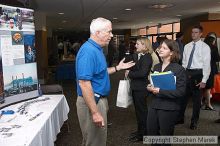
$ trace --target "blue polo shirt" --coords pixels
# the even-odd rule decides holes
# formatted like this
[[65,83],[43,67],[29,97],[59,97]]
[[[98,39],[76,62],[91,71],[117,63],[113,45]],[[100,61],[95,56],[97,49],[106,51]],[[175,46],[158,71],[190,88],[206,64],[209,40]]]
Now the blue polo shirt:
[[83,44],[79,50],[79,51],[76,58],[76,70],[77,88],[77,92],[79,96],[82,96],[82,92],[80,87],[79,86],[79,80],[86,80],[91,81],[92,89],[93,87],[93,92],[104,96],[108,96],[110,91],[110,84],[109,75],[107,71],[107,65],[105,57],[103,53],[103,50],[100,45],[99,45],[94,41],[92,39],[88,39],[88,41]]

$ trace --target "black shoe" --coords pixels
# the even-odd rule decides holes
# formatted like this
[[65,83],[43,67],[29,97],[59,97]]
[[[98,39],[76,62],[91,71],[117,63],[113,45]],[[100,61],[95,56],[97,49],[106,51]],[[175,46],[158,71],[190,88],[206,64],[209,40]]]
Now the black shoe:
[[215,120],[215,123],[220,123],[220,119],[216,119],[218,120]]
[[129,135],[128,139],[131,139],[138,136],[138,132],[136,131],[134,132],[133,132]]
[[197,124],[195,123],[191,123],[190,126],[191,131],[192,130],[196,130],[197,128]]
[[184,124],[184,119],[182,119],[178,120],[175,124],[177,125],[178,124]]
[[207,106],[203,109],[206,110],[211,110],[215,111],[215,109],[208,106]]
[[143,136],[136,136],[134,137],[129,139],[130,142],[138,142],[143,141]]
[[108,122],[110,123],[107,123],[107,127],[110,128],[112,126],[112,122]]

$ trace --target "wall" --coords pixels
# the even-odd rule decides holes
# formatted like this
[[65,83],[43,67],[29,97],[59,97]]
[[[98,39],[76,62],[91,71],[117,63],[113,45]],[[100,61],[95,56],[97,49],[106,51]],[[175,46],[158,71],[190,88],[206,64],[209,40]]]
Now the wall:
[[209,20],[220,20],[220,13],[209,13]]
[[199,25],[201,21],[205,21],[208,20],[208,13],[205,14],[197,16],[184,19],[183,18],[180,22],[181,31],[184,32],[184,37],[183,42],[186,43],[190,42],[191,40],[191,31],[193,26],[198,25]]
[[48,57],[47,40],[47,31],[37,30],[35,31],[35,35],[36,39],[35,42],[37,53],[37,64],[38,78],[41,79],[47,80]]
[[204,37],[210,32],[215,32],[219,38],[220,36],[220,20],[215,20],[217,21],[213,20],[215,21],[204,21],[200,22],[200,24],[204,29],[203,33],[203,37]]

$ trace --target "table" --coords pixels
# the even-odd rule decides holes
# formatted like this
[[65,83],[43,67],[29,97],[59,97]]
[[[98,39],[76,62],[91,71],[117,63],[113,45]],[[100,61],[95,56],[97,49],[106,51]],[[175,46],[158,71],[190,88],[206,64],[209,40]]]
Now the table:
[[3,110],[14,110],[16,114],[10,115],[3,115],[0,119],[0,145],[3,146],[54,146],[54,141],[56,140],[56,136],[60,131],[60,129],[64,122],[68,119],[69,107],[67,103],[66,99],[64,95],[60,94],[61,95],[44,95],[35,99],[30,100],[6,107],[6,108],[0,110],[0,112]]

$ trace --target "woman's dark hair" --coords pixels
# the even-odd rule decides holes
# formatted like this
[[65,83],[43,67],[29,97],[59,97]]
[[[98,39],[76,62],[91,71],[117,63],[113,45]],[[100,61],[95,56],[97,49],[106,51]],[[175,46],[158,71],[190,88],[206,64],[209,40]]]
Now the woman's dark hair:
[[206,37],[211,36],[215,38],[215,44],[213,44],[217,47],[218,42],[217,41],[217,34],[214,32],[209,32]]
[[163,36],[159,38],[159,44],[161,45],[162,44],[164,40],[169,39],[165,36]]
[[211,49],[212,47],[210,46],[213,46],[213,43],[216,39],[215,38],[211,36],[207,36],[204,41]]
[[169,39],[167,39],[163,41],[173,53],[171,57],[170,62],[174,63],[178,63],[180,59],[179,46],[177,42],[173,40]]

